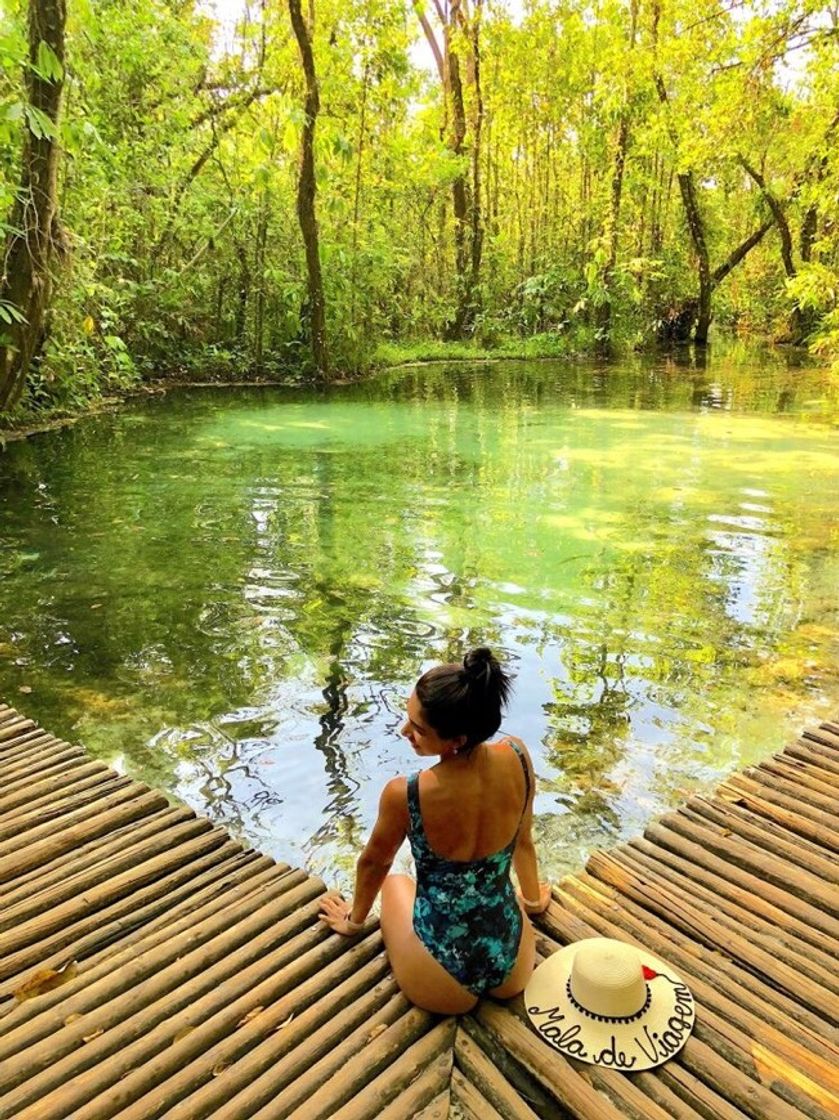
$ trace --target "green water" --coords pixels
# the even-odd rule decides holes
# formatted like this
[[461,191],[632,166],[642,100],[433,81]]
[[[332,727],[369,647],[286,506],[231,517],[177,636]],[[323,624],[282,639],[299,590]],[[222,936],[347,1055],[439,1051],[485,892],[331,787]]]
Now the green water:
[[386,779],[418,764],[397,734],[410,686],[422,668],[481,642],[500,650],[518,678],[507,726],[531,744],[539,781],[536,828],[546,874],[580,864],[589,850],[641,830],[646,819],[779,747],[807,721],[839,710],[837,391],[823,372],[740,353],[698,369],[665,362],[602,367],[546,363],[414,368],[323,393],[269,389],[186,391],[148,400],[9,447],[0,457],[0,697],[127,772],[168,791],[261,848],[346,884]]

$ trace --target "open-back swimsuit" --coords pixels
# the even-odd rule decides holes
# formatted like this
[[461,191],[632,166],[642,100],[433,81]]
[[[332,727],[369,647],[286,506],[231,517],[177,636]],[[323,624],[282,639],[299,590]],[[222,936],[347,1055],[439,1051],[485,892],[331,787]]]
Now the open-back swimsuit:
[[444,859],[431,849],[424,830],[419,801],[419,772],[408,777],[407,794],[410,822],[410,843],[416,866],[417,886],[413,917],[413,930],[432,955],[460,984],[477,996],[502,984],[514,966],[517,957],[523,922],[510,875],[511,862],[530,793],[530,781],[527,765],[519,746],[507,740],[520,759],[525,777],[525,804],[514,837],[504,849],[483,858],[469,861]]

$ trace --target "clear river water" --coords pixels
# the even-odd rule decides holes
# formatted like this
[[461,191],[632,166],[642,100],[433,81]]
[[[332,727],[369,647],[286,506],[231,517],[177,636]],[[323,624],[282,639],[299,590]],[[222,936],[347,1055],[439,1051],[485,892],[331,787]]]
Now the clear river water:
[[0,698],[129,774],[166,790],[254,845],[346,888],[386,779],[419,764],[398,733],[407,696],[422,669],[489,643],[517,676],[506,728],[529,742],[538,776],[535,827],[545,876],[579,865],[589,851],[640,831],[646,820],[782,746],[805,722],[839,711],[839,468],[836,385],[825,371],[735,346],[706,364],[634,358],[619,364],[520,362],[409,367],[327,390],[256,388],[174,391],[8,446],[0,455]]

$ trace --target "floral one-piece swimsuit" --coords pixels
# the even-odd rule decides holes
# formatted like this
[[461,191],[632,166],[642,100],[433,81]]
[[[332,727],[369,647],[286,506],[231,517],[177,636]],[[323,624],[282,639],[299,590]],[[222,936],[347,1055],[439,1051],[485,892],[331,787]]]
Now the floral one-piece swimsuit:
[[510,875],[511,862],[530,793],[530,780],[527,764],[519,747],[510,740],[506,740],[520,759],[525,777],[525,803],[516,833],[504,849],[480,859],[468,861],[444,859],[432,850],[425,835],[419,801],[419,772],[408,777],[407,791],[410,826],[409,840],[416,866],[417,886],[413,917],[413,928],[420,940],[443,967],[470,992],[478,996],[502,984],[514,966],[518,952],[523,922]]

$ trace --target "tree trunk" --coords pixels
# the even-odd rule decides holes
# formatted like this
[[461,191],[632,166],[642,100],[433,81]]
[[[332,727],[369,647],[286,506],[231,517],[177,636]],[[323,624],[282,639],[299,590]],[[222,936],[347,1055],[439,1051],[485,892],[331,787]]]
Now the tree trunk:
[[[793,259],[793,239],[783,206],[768,187],[763,175],[741,155],[738,161],[760,190],[770,209],[779,232],[781,247],[781,257],[787,279],[792,279],[798,274]],[[796,304],[791,310],[789,323],[790,335],[789,341],[800,345],[806,332],[800,309]]]
[[[694,179],[692,171],[676,173],[686,219],[697,262],[698,284],[699,290],[696,302],[696,324],[694,334],[694,341],[701,346],[707,343],[712,311],[711,303],[712,285],[710,264],[703,220],[699,206]],[[654,79],[660,102],[666,107],[669,103],[665,85],[660,74],[656,73]],[[676,144],[675,130],[670,127],[671,137]]]
[[[66,12],[65,0],[30,0],[28,16],[29,65],[25,74],[27,112],[36,115],[39,137],[32,129],[30,119],[26,116],[19,187],[8,221],[9,228],[3,256],[3,274],[0,278],[0,300],[14,307],[22,321],[16,320],[2,329],[7,341],[0,345],[0,413],[14,408],[20,401],[31,364],[43,345],[45,316],[49,303],[52,279],[51,262],[62,247],[57,208],[57,174],[59,149],[56,136],[63,84]],[[36,72],[42,42],[50,50],[60,66],[61,73],[47,79]]]
[[306,82],[305,119],[301,141],[301,155],[297,197],[297,213],[305,248],[308,284],[308,317],[314,367],[318,377],[326,379],[329,374],[325,319],[325,302],[319,252],[319,238],[315,204],[316,190],[314,159],[314,143],[316,124],[320,106],[318,87],[309,28],[302,17],[300,0],[288,0],[292,27],[297,41]]
[[263,193],[260,202],[255,251],[255,266],[257,278],[254,306],[254,371],[257,376],[263,373],[265,304],[265,262],[269,216],[267,196]]
[[442,28],[442,48],[420,0],[414,0],[414,8],[435,60],[443,89],[445,118],[443,131],[448,149],[457,156],[466,155],[467,116],[460,56],[451,41],[455,29],[461,30],[468,50],[466,61],[466,81],[472,86],[473,96],[469,119],[472,131],[470,169],[461,171],[452,182],[452,194],[455,240],[455,273],[456,295],[454,316],[447,324],[444,333],[448,340],[460,339],[468,334],[473,324],[476,310],[474,300],[479,280],[483,240],[483,230],[480,213],[480,145],[483,110],[480,82],[479,29],[482,0],[476,0],[474,16],[469,17],[466,0],[450,0],[447,10],[439,4],[435,5]]
[[[608,243],[608,254],[603,274],[604,298],[597,310],[596,321],[599,348],[607,354],[611,348],[612,308],[614,296],[614,276],[617,263],[619,240],[619,223],[623,183],[630,128],[629,90],[628,81],[624,81],[623,100],[614,159],[611,187],[609,215],[604,233]],[[629,52],[634,50],[636,37],[638,0],[632,0],[630,8]]]

